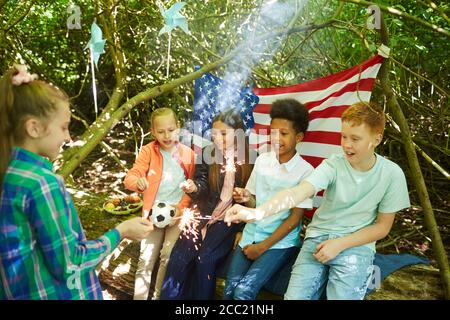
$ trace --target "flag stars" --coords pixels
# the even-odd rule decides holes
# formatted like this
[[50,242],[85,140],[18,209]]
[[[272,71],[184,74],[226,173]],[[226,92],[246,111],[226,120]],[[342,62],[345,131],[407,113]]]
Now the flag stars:
[[238,83],[228,83],[208,73],[198,78],[195,84],[196,90],[194,110],[194,119],[201,122],[200,129],[203,135],[211,129],[213,119],[219,112],[233,108],[240,112],[246,129],[250,128],[254,125],[254,120],[252,114],[253,107],[257,104],[258,99],[251,89],[245,88],[241,88]]

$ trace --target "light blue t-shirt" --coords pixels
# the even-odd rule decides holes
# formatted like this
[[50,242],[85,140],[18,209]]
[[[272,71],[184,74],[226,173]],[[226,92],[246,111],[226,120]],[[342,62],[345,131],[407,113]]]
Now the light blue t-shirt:
[[[316,193],[326,189],[322,203],[315,213],[311,222],[307,228],[305,238],[331,234],[342,236],[353,233],[374,223],[378,213],[394,213],[410,206],[409,198],[405,176],[401,168],[395,163],[377,154],[375,165],[369,171],[363,172],[353,169],[343,154],[336,154],[323,161],[306,180],[314,186]],[[375,251],[375,241],[366,245]]]
[[[256,161],[250,177],[247,182],[246,189],[256,196],[256,205],[258,206],[271,198],[281,190],[291,188],[297,185],[313,171],[313,167],[307,162],[297,153],[286,163],[280,164],[274,152],[268,152],[260,155]],[[249,244],[261,242],[273,234],[273,233],[291,214],[290,209],[277,214],[263,218],[264,219],[251,223],[247,223],[244,229],[242,237],[239,245],[241,248]],[[300,232],[302,225],[301,223],[283,238],[273,245],[270,249],[282,249],[300,245]],[[312,200],[308,199],[296,206],[298,208],[312,209]]]
[[174,205],[178,204],[181,199],[183,195],[183,191],[179,186],[181,182],[185,181],[185,175],[183,170],[177,160],[173,158],[171,153],[164,150],[160,148],[160,151],[163,157],[163,166],[162,175],[159,187],[156,195],[155,200],[168,203]]

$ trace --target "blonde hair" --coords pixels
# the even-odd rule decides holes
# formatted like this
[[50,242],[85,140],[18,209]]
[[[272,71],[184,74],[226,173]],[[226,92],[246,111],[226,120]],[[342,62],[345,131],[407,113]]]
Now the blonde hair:
[[31,117],[35,117],[44,121],[48,120],[57,107],[57,103],[61,101],[70,102],[67,94],[55,86],[44,81],[36,80],[18,85],[13,85],[13,77],[20,72],[16,67],[12,67],[3,76],[0,80],[0,159],[0,187],[9,163],[13,145],[23,142],[25,138],[25,130],[24,125],[26,120]]
[[152,128],[154,124],[154,122],[156,118],[166,116],[173,115],[174,118],[177,125],[178,127],[179,125],[179,123],[178,118],[175,112],[170,108],[162,107],[164,108],[159,108],[153,111],[150,118],[150,127]]
[[385,126],[385,115],[383,109],[377,104],[373,102],[359,102],[352,105],[344,111],[341,118],[343,122],[351,122],[356,125],[366,124],[370,128],[372,132],[379,134],[383,134]]

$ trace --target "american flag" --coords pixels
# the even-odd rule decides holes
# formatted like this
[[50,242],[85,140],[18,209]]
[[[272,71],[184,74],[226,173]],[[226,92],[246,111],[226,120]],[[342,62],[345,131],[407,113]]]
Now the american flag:
[[[261,152],[265,152],[270,141],[270,107],[275,100],[289,98],[296,99],[308,108],[310,116],[309,127],[302,142],[297,146],[297,150],[304,159],[316,167],[333,153],[343,153],[340,145],[341,133],[341,122],[340,117],[347,107],[359,101],[369,101],[378,72],[384,59],[383,55],[376,55],[363,63],[346,70],[318,79],[304,83],[286,87],[264,88],[254,88],[253,92],[260,101],[253,107],[255,98],[247,105],[246,112],[251,108],[253,112],[254,124],[250,134],[250,146]],[[316,209],[322,201],[322,192],[312,201]],[[199,91],[201,81],[196,82],[196,93],[197,101],[204,95]],[[201,140],[194,137],[194,145],[201,148]],[[196,118],[200,120],[199,113],[201,109],[196,109],[194,104],[194,113]],[[313,210],[305,215],[311,217]],[[208,122],[209,128],[212,123]]]
[[241,87],[240,85],[233,82],[226,81],[214,76],[210,73],[206,73],[201,77],[196,79],[195,83],[194,106],[194,124],[193,128],[194,136],[194,149],[197,151],[210,142],[210,132],[212,125],[212,121],[220,112],[229,110],[231,108],[239,110],[246,131],[250,131],[254,126],[253,108],[258,104],[259,99],[250,88]]

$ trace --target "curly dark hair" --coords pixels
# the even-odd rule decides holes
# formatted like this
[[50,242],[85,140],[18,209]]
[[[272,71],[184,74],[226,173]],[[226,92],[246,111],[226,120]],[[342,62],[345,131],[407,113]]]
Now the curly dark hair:
[[292,121],[293,128],[295,129],[296,133],[303,133],[307,130],[309,123],[309,114],[307,108],[301,103],[294,99],[280,99],[282,100],[277,100],[272,103],[270,114],[271,119],[277,118]]

